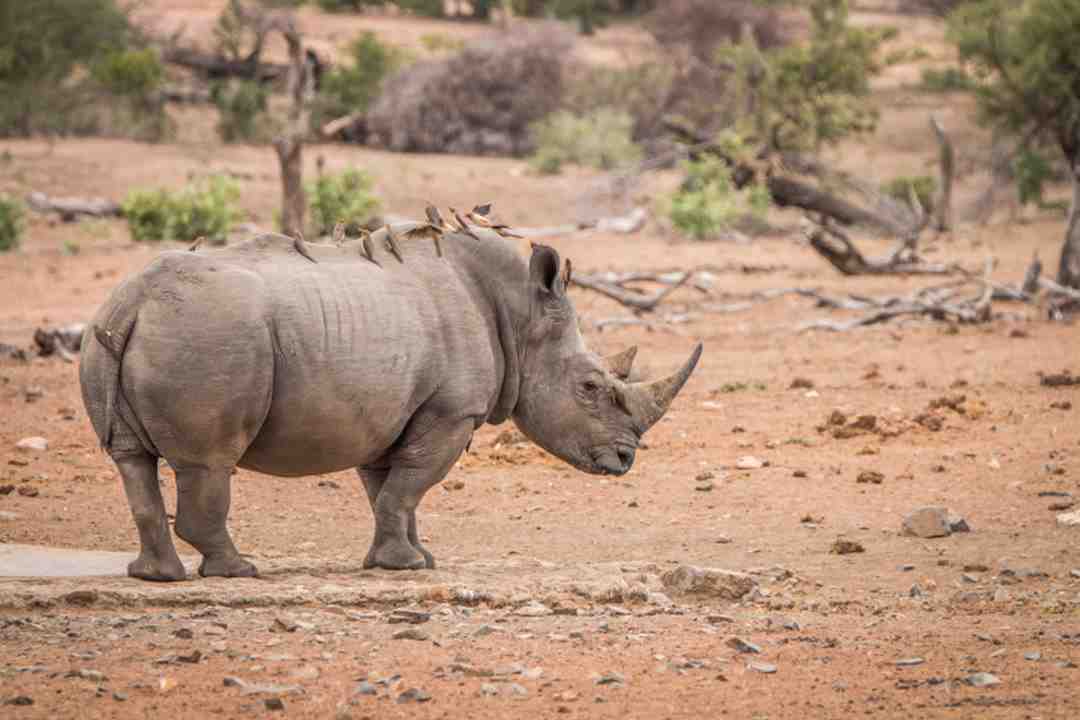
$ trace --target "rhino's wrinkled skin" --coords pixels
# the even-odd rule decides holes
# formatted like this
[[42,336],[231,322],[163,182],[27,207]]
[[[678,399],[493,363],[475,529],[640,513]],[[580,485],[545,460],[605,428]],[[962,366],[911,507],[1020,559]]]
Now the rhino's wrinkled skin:
[[297,476],[357,468],[375,515],[375,537],[364,565],[391,569],[433,567],[432,555],[419,543],[414,511],[427,490],[443,479],[481,424],[511,419],[536,443],[585,472],[621,474],[630,469],[639,438],[663,413],[695,367],[701,347],[675,376],[649,384],[626,383],[633,352],[605,361],[585,350],[555,250],[536,245],[527,264],[509,242],[486,230],[442,237],[440,257],[431,242],[408,236],[415,224],[393,227],[401,262],[389,251],[385,229],[368,239],[366,253],[359,240],[339,247],[298,243],[278,235],[264,235],[246,243],[206,252],[166,252],[114,291],[84,335],[80,376],[84,401],[97,435],[119,468],[141,540],[141,551],[128,574],[157,581],[186,577],[171,539],[157,474],[159,457],[167,460],[177,475],[176,533],[202,553],[201,575],[254,576],[257,568],[239,556],[227,530],[231,475],[237,466],[275,475]]

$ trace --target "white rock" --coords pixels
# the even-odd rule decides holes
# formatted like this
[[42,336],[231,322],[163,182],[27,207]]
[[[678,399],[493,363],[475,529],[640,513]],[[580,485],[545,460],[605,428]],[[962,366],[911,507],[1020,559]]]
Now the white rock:
[[930,506],[917,509],[904,518],[902,525],[902,534],[924,538],[946,537],[953,532],[949,522],[949,514],[947,508]]
[[48,442],[44,437],[36,436],[20,439],[16,444],[17,449],[25,452],[44,451],[48,449]]
[[754,456],[742,456],[737,459],[736,464],[736,468],[745,470],[750,469],[760,469],[766,464],[761,459]]
[[1057,524],[1062,527],[1080,527],[1080,511],[1074,511],[1069,513],[1061,513],[1056,516]]
[[701,568],[689,565],[681,565],[661,575],[661,579],[666,589],[672,592],[691,594],[709,595],[729,600],[738,600],[756,588],[757,584],[751,576],[745,573],[709,568]]

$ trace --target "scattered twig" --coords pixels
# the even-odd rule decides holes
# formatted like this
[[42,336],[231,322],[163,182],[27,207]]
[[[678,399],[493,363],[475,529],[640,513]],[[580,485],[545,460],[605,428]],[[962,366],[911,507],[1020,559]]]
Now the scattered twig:
[[676,290],[684,285],[691,278],[692,272],[683,272],[678,281],[667,285],[659,291],[648,295],[637,291],[627,290],[615,284],[606,282],[589,275],[578,275],[574,277],[574,285],[592,290],[635,310],[642,312],[649,312],[653,310],[667,297]]

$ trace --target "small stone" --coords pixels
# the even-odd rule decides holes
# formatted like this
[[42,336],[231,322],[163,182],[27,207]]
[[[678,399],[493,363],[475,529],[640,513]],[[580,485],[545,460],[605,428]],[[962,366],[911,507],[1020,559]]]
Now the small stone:
[[984,672],[977,672],[966,677],[964,682],[974,687],[986,687],[998,685],[1002,682],[998,677],[990,673]]
[[35,487],[27,485],[22,485],[18,487],[18,495],[26,497],[37,497],[39,494],[39,490]]
[[498,685],[491,683],[481,683],[480,687],[480,691],[481,695],[488,696],[497,696],[500,691]]
[[7,511],[0,511],[0,521],[13,521],[18,519],[19,515],[13,512]]
[[973,584],[977,584],[980,580],[978,577],[967,573],[961,575],[962,581],[966,583]]
[[747,669],[751,671],[766,674],[773,674],[777,672],[777,666],[771,663],[759,662],[752,662],[747,665]]
[[726,645],[740,653],[751,654],[760,654],[761,648],[756,644],[735,636],[731,636],[726,642]]
[[704,481],[706,482],[696,483],[694,490],[700,492],[711,492],[715,487],[713,481]]
[[421,624],[429,621],[431,617],[430,613],[422,610],[405,608],[399,608],[392,611],[387,617],[387,622],[393,624],[407,623],[412,624]]
[[904,518],[901,531],[903,535],[914,536],[924,538],[946,537],[952,533],[947,508],[929,506],[917,509]]
[[950,510],[947,513],[947,521],[951,531],[954,533],[961,533],[970,532],[970,527],[964,518]]
[[1075,502],[1071,500],[1054,501],[1048,505],[1048,510],[1056,512],[1070,510],[1075,504]]
[[174,631],[173,635],[180,639],[191,639],[195,636],[193,632],[190,628],[181,628]]
[[690,594],[707,595],[729,600],[738,600],[753,590],[757,584],[749,574],[710,568],[700,568],[689,565],[679,565],[661,576],[662,583],[668,591]]
[[516,697],[526,697],[529,693],[528,689],[519,683],[509,683],[506,688],[510,694]]
[[48,442],[45,437],[35,436],[20,439],[15,445],[16,449],[25,452],[41,452],[48,450]]
[[720,614],[706,615],[706,622],[713,624],[728,624],[735,623],[736,619],[732,616]]
[[431,700],[432,696],[427,692],[419,688],[414,687],[403,692],[397,697],[396,701],[399,705],[412,702],[423,703]]
[[1028,661],[1039,661],[1042,657],[1041,652],[1036,651],[1032,652],[1024,653],[1024,659]]
[[377,695],[378,690],[375,685],[365,680],[358,684],[354,691],[354,695],[359,695],[372,696]]
[[1080,579],[1080,568],[1076,569],[1072,569],[1070,572],[1070,576],[1074,578]]
[[813,381],[804,377],[795,377],[791,382],[790,389],[813,389],[815,385]]
[[391,637],[396,640],[404,640],[425,641],[430,639],[429,634],[419,628],[411,627],[394,632]]
[[34,704],[34,700],[30,697],[25,695],[19,695],[6,700],[5,700],[3,704],[17,706],[29,706]]
[[286,615],[278,615],[274,620],[271,629],[274,632],[294,632],[300,627],[296,620]]
[[736,462],[736,468],[744,470],[759,469],[765,466],[765,462],[759,458],[752,456],[740,456]]
[[992,602],[1008,602],[1011,598],[1011,593],[1006,589],[1002,587],[997,587],[992,597]]
[[884,480],[884,475],[880,472],[872,470],[865,470],[858,473],[856,480],[857,483],[864,484],[882,484]]
[[621,685],[625,684],[625,679],[623,675],[617,672],[609,672],[599,676],[593,681],[598,685]]
[[283,711],[285,707],[283,700],[277,697],[271,697],[269,698],[265,698],[263,702],[266,709],[274,711]]
[[126,693],[118,691],[114,691],[112,694],[112,698],[118,702],[123,702],[127,700],[129,696]]
[[984,564],[978,563],[969,563],[963,565],[962,570],[965,572],[987,572],[990,568]]
[[797,469],[792,472],[793,477],[798,478],[806,478],[808,474],[805,470]]
[[489,624],[481,624],[473,633],[473,637],[483,637],[495,633],[502,633],[507,632],[503,629]]
[[902,572],[909,572],[915,570],[915,565],[911,564],[903,564],[897,568]]
[[513,614],[517,616],[526,617],[540,617],[552,615],[553,611],[545,605],[536,601],[531,601],[525,605],[514,610]]
[[1056,518],[1057,525],[1061,527],[1080,527],[1080,511],[1076,511],[1069,513],[1062,513],[1057,515]]
[[716,537],[715,542],[718,544],[729,544],[733,542],[731,538],[725,535],[720,535]]
[[896,665],[899,667],[914,667],[922,664],[926,661],[920,657],[912,657],[910,658],[904,658],[896,661]]
[[697,474],[694,478],[696,482],[703,482],[714,479],[715,477],[714,473],[710,471],[704,471]]
[[316,680],[320,677],[320,672],[318,668],[313,666],[307,666],[296,669],[290,673],[290,678],[297,681],[303,682],[308,681],[308,682]]
[[830,552],[834,554],[842,555],[866,552],[864,546],[859,542],[843,538],[837,538],[832,545]]

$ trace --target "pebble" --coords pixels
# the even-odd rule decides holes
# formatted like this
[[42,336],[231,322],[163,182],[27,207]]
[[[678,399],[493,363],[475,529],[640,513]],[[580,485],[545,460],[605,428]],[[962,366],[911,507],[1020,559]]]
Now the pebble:
[[29,706],[34,704],[34,700],[30,697],[25,695],[19,695],[12,698],[5,700],[3,704],[18,706]]
[[31,436],[20,440],[15,445],[16,449],[25,452],[39,452],[48,450],[48,442],[46,438],[38,436]]
[[391,637],[396,640],[404,640],[425,641],[431,638],[429,634],[419,628],[411,627],[394,632]]
[[736,468],[746,470],[755,469],[759,469],[765,466],[766,463],[761,459],[754,456],[740,456],[736,462]]
[[851,540],[843,538],[837,538],[832,545],[830,552],[834,554],[842,555],[866,552],[865,549],[861,543]]
[[735,636],[732,636],[727,640],[725,644],[740,653],[757,654],[761,653],[761,648],[756,644]]
[[481,624],[473,633],[473,637],[483,637],[495,633],[504,633],[507,631],[502,628],[488,624]]
[[13,512],[7,511],[0,511],[0,521],[13,521],[18,519],[19,515]]
[[264,699],[264,705],[268,710],[279,711],[283,711],[285,708],[284,702],[280,698],[274,697]]
[[118,691],[114,691],[112,694],[112,698],[118,702],[123,702],[127,700],[129,696],[125,693]]
[[599,676],[593,681],[598,685],[621,685],[625,684],[625,679],[623,675],[617,672],[609,672]]
[[481,683],[480,687],[480,691],[481,695],[488,696],[494,696],[498,695],[500,691],[499,686],[493,683]]
[[927,538],[945,537],[953,533],[949,522],[948,511],[945,507],[928,506],[920,508],[907,515],[902,522],[901,531],[903,535]]
[[1076,569],[1072,569],[1070,572],[1071,577],[1075,578],[1080,579],[1080,568]]
[[914,667],[922,664],[926,661],[920,657],[912,657],[910,658],[903,658],[895,662],[898,667]]
[[421,624],[429,621],[431,617],[431,613],[422,610],[405,608],[399,608],[392,611],[387,617],[387,622],[393,624],[407,623],[412,624]]
[[777,666],[771,663],[757,662],[752,662],[747,665],[748,669],[754,672],[766,674],[773,674],[777,672]]
[[856,480],[857,483],[864,484],[882,484],[885,478],[884,474],[880,472],[871,470],[865,470],[858,473]]
[[1076,511],[1069,513],[1062,513],[1057,515],[1056,518],[1057,524],[1062,527],[1080,527],[1080,511]]
[[998,685],[1002,682],[998,677],[990,673],[984,672],[977,672],[966,677],[964,682],[974,687],[986,687]]
[[421,703],[429,701],[433,698],[429,693],[419,688],[414,687],[403,692],[397,697],[396,702],[402,704],[413,702]]
[[1036,651],[1032,652],[1024,653],[1024,659],[1030,661],[1039,661],[1042,657],[1041,652]]
[[552,615],[553,611],[545,605],[536,601],[532,601],[527,604],[514,610],[513,614],[517,616],[526,617],[540,617]]
[[526,697],[529,693],[528,689],[519,683],[508,683],[507,689],[511,695],[518,697]]
[[376,686],[365,680],[358,684],[354,691],[354,695],[359,695],[372,696],[377,695],[377,690]]

